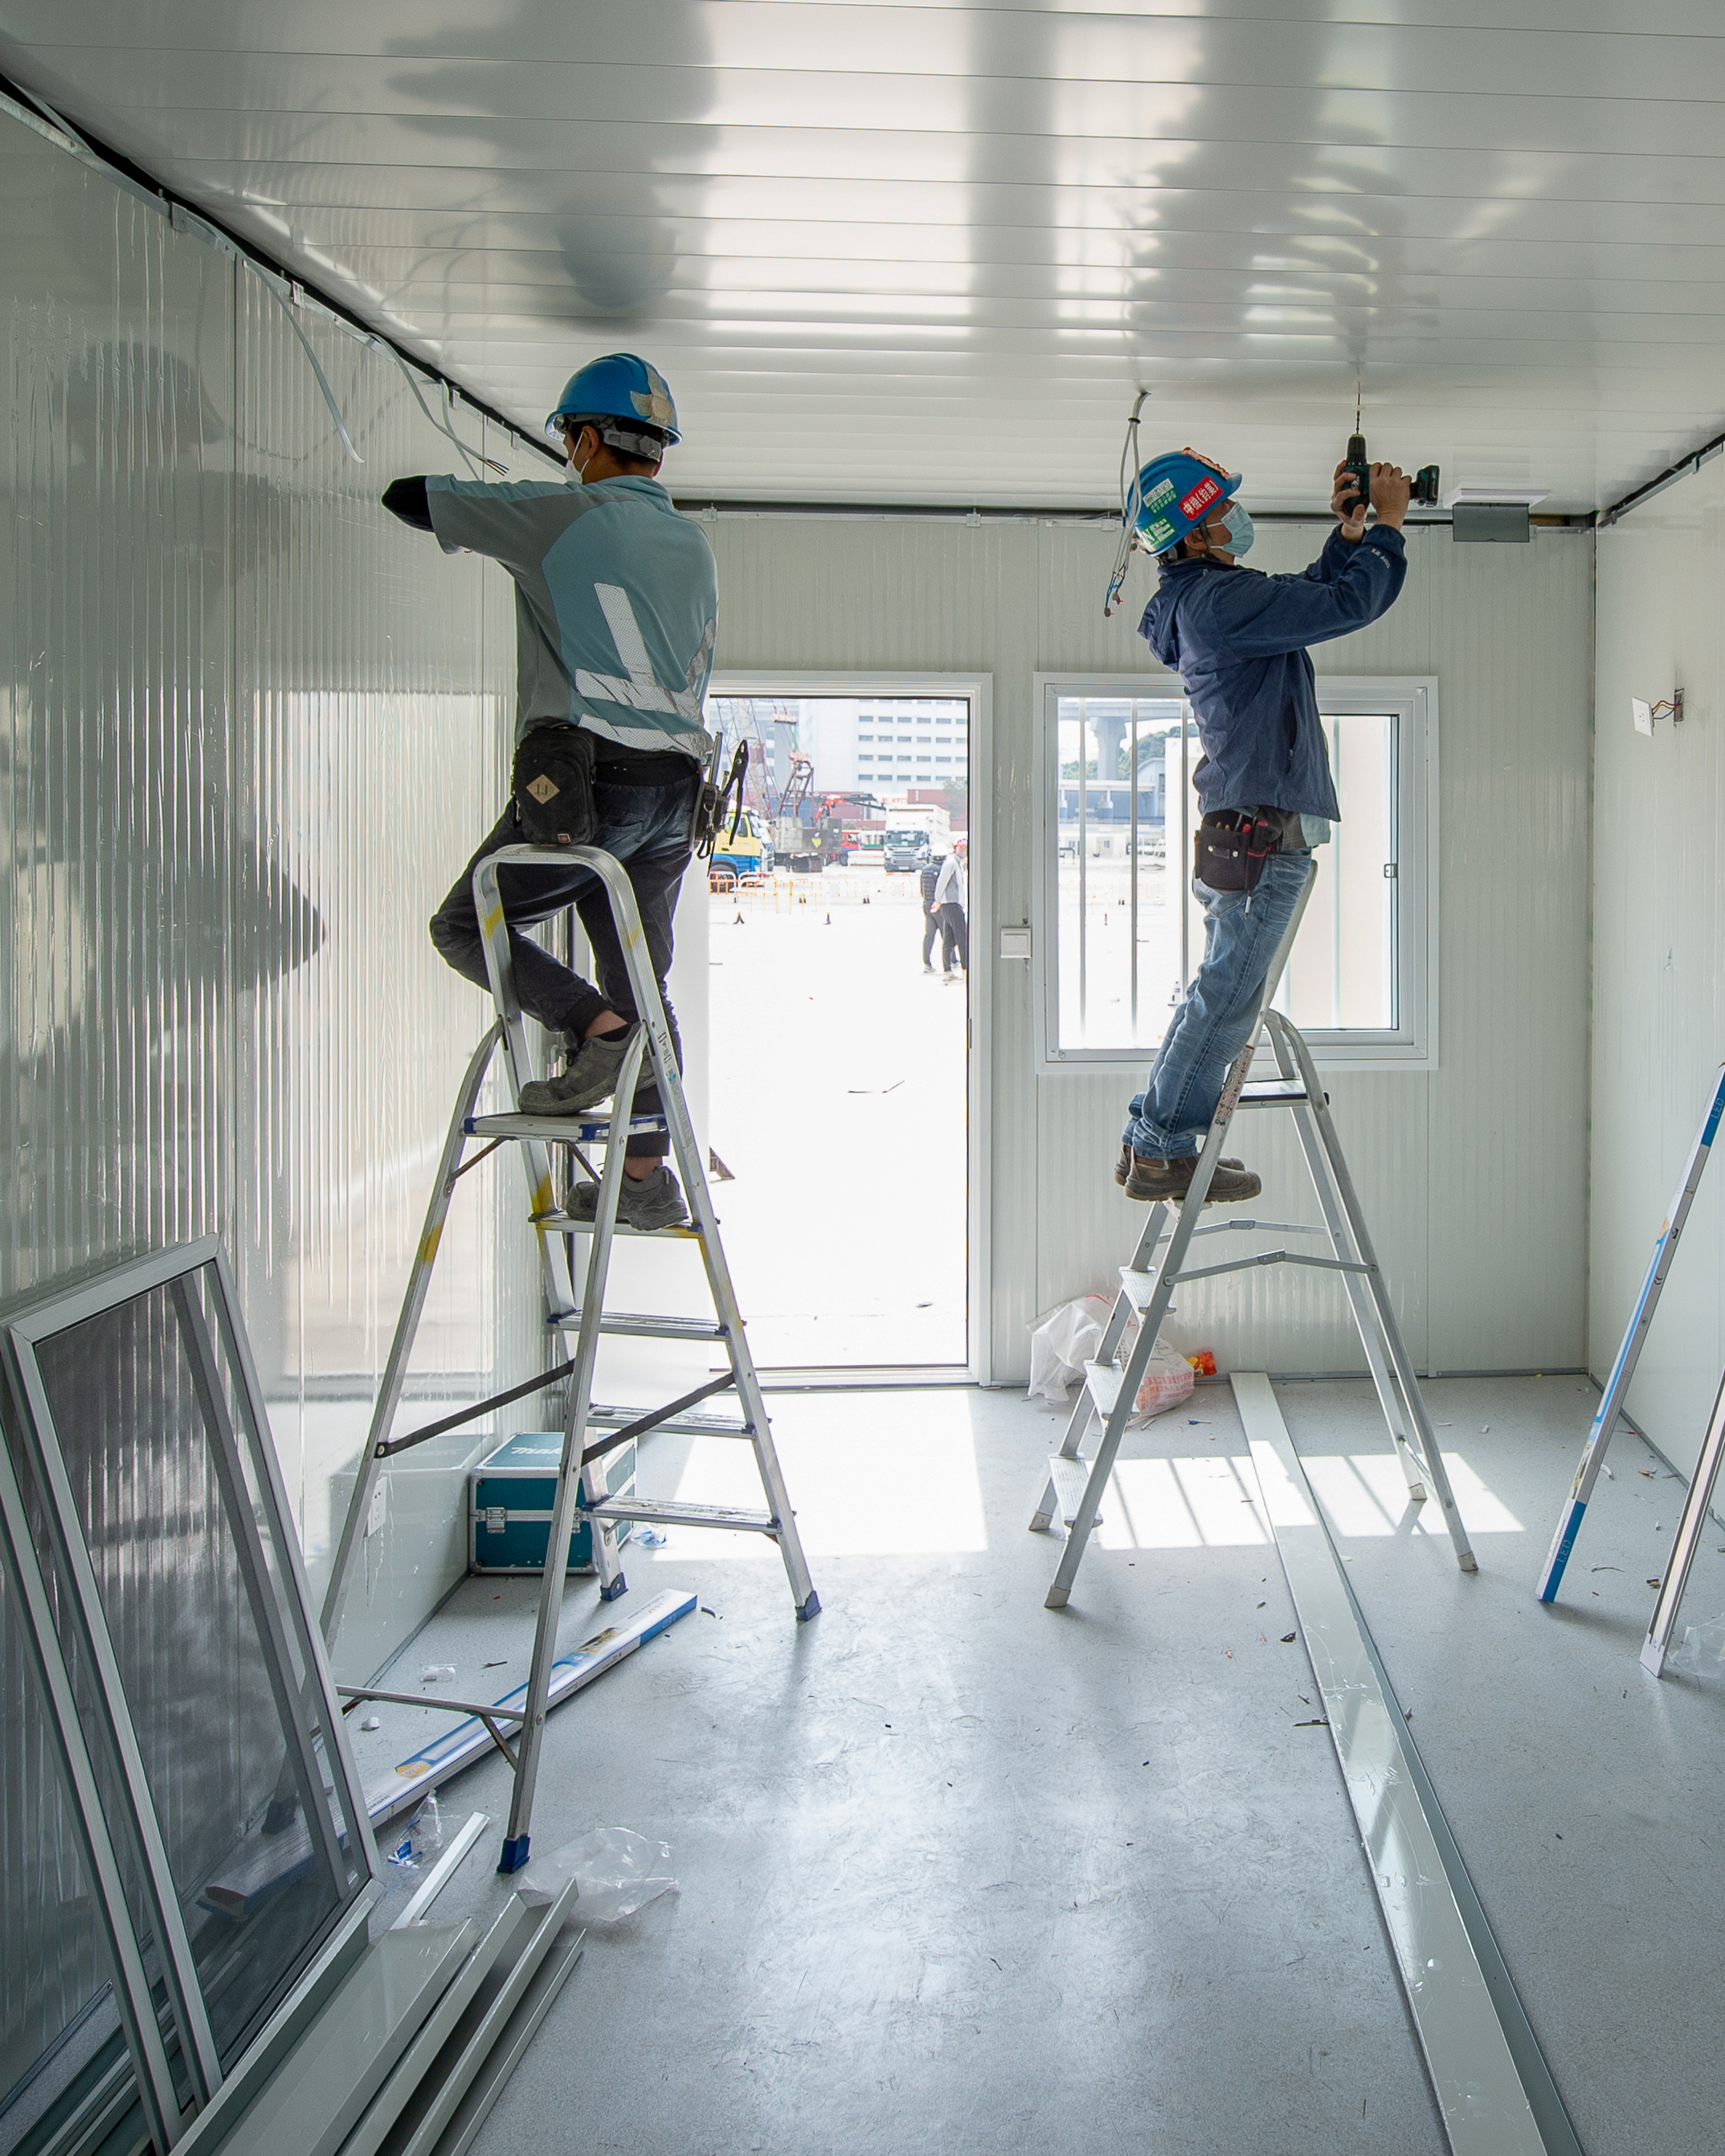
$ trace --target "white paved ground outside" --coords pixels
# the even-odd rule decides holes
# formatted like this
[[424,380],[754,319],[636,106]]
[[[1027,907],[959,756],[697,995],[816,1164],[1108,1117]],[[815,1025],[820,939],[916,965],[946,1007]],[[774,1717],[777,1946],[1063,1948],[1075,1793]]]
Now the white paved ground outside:
[[765,1367],[963,1364],[966,1358],[967,986],[922,965],[918,880],[874,869],[774,879],[772,888],[711,897],[710,1143],[737,1178],[714,1187],[726,1245],[757,1364]]

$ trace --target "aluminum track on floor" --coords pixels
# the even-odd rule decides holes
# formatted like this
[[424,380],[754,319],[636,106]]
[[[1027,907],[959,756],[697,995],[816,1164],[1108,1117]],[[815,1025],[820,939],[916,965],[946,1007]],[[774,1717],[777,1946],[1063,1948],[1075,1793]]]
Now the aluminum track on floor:
[[1455,2156],[1582,2156],[1581,2148],[1466,1868],[1266,1375],[1237,1374],[1231,1380],[1271,1531],[1274,1534],[1446,2134]]

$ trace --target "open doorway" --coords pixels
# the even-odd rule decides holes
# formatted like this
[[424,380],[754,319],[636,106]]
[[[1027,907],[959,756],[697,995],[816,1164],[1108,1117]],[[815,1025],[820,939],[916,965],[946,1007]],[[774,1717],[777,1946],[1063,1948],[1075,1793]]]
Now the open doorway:
[[706,723],[723,742],[722,769],[742,740],[750,750],[743,816],[727,819],[711,867],[709,1129],[719,1176],[715,1198],[755,1360],[762,1370],[853,1373],[911,1368],[965,1373],[972,1365],[969,911],[970,772],[976,699],[965,693],[834,693],[815,690],[710,695]]

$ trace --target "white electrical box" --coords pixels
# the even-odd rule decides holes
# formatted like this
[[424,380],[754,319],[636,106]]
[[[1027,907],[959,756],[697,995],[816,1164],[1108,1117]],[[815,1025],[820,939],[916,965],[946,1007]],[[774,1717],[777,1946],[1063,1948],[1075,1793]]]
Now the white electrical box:
[[368,1538],[380,1532],[387,1523],[388,1502],[388,1478],[380,1475],[372,1496],[366,1527],[366,1534]]
[[1031,929],[1027,926],[1002,927],[1000,933],[1000,957],[1004,959],[1017,959],[1028,960],[1032,955]]

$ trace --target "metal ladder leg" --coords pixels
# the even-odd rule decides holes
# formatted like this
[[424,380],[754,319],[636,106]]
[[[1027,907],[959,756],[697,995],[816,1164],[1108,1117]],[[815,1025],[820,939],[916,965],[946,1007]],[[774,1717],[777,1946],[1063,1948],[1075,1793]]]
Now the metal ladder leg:
[[1297,1060],[1310,1110],[1355,1249],[1368,1270],[1363,1278],[1394,1377],[1418,1434],[1418,1448],[1442,1511],[1461,1570],[1476,1573],[1478,1565],[1454,1498],[1442,1453],[1409,1357],[1314,1065],[1303,1037],[1286,1020],[1280,1021],[1288,1043]]
[[[1140,1332],[1117,1396],[1110,1406],[1102,1437],[1044,1606],[1052,1609],[1065,1608],[1138,1388],[1160,1332],[1253,1061],[1258,1038],[1286,968],[1315,881],[1315,869],[1309,868],[1301,894],[1266,973],[1256,1021],[1229,1070],[1165,1254],[1155,1274],[1156,1285],[1142,1312]],[[1139,1259],[1156,1247],[1151,1231],[1159,1239],[1160,1222],[1153,1219],[1138,1240]]]
[[333,1651],[357,1553],[362,1543],[381,1464],[377,1448],[388,1440],[394,1419],[453,1194],[462,1169],[466,1119],[472,1113],[502,1029],[494,1024],[475,1050],[462,1081],[388,1355],[326,1592],[321,1620],[326,1650]]
[[[1104,1430],[1044,1605],[1050,1610],[1066,1607],[1144,1372],[1147,1367],[1203,1209],[1214,1169],[1254,1053],[1255,1040],[1250,1040],[1232,1066],[1188,1192],[1183,1199],[1168,1246],[1155,1274],[1155,1286],[1141,1315],[1140,1329],[1115,1396],[1108,1404]],[[1086,1393],[1091,1394],[1093,1374],[1104,1367],[1097,1363],[1086,1370]],[[1153,1219],[1139,1240],[1140,1252],[1153,1226],[1160,1226]]]
[[799,1622],[818,1614],[820,1606],[809,1570],[718,1229],[704,1161],[692,1124],[659,992],[648,959],[632,891],[619,874],[621,887],[610,892],[637,1011],[641,1015],[665,1116],[701,1252],[716,1318],[724,1332],[732,1375]]
[[[518,1743],[510,1818],[498,1869],[510,1874],[526,1864],[530,1849],[530,1823],[565,1587],[570,1541],[580,1496],[594,1495],[583,1485],[594,1470],[582,1460],[614,1225],[626,1146],[619,1132],[608,1147],[590,1248],[573,1368],[570,1376],[563,1447],[540,1594],[531,1665]],[[644,1038],[639,1034],[623,1059],[616,1095],[618,1102],[631,1101],[643,1062]],[[596,1561],[602,1548],[598,1521],[591,1522]],[[617,1119],[626,1126],[626,1110]]]
[[[1070,1414],[1058,1457],[1069,1460],[1079,1459],[1081,1444],[1096,1410],[1088,1384],[1081,1387]],[[1096,1360],[1103,1364],[1114,1362],[1120,1342],[1135,1306],[1122,1281],[1098,1348]],[[1153,1204],[1146,1225],[1137,1242],[1129,1270],[1140,1274],[1152,1271],[1168,1208],[1165,1202]],[[1051,1473],[1029,1525],[1031,1532],[1049,1530],[1060,1505],[1060,1492]]]
[[[1425,1502],[1424,1465],[1406,1434],[1412,1419],[1396,1390],[1378,1332],[1374,1308],[1358,1274],[1343,1272],[1341,1276],[1384,1416],[1393,1437],[1412,1502]],[[1306,1104],[1295,1104],[1293,1112],[1296,1127],[1335,1258],[1343,1262],[1364,1262],[1348,1235],[1346,1216],[1316,1124]],[[1290,1080],[1300,1075],[1296,1059],[1283,1035],[1281,1014],[1270,1014],[1270,1033],[1280,1072]]]

